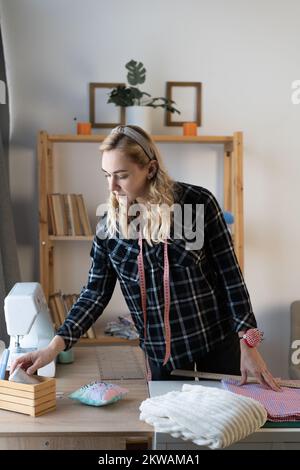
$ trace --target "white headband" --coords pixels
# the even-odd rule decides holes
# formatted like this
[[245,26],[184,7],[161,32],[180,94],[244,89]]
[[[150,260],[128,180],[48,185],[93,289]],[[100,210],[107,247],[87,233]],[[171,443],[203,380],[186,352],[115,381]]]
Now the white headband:
[[117,133],[118,134],[123,134],[129,137],[139,144],[143,149],[146,154],[149,158],[150,160],[154,160],[155,156],[148,142],[143,136],[142,134],[131,128],[127,126],[117,126],[116,128],[112,129],[111,134]]

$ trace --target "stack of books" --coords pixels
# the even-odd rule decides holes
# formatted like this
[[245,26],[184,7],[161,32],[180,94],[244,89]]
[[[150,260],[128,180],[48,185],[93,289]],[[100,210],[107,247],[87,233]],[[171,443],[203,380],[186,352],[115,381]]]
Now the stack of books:
[[55,193],[51,194],[48,194],[48,217],[50,234],[58,236],[89,236],[93,235],[86,207],[82,194],[68,194]]

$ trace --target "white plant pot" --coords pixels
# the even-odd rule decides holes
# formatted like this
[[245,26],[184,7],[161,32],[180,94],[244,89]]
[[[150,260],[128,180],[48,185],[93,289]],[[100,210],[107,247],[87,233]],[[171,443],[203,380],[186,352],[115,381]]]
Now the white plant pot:
[[152,114],[153,108],[148,106],[127,106],[126,109],[126,125],[136,125],[142,128],[151,135],[152,129]]

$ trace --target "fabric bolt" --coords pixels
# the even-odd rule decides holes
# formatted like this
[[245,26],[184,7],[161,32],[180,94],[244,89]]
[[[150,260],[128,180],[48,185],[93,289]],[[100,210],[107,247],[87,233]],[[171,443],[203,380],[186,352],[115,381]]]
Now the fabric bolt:
[[238,386],[238,382],[229,380],[224,380],[222,383],[224,389],[232,392],[241,396],[253,398],[262,404],[265,408],[267,412],[269,421],[277,422],[294,421],[300,420],[300,389],[297,389],[282,387],[282,391],[276,392],[259,384],[246,384],[242,386]]
[[207,446],[212,449],[219,449],[227,447],[256,431],[266,422],[267,414],[263,406],[257,401],[247,397],[240,396],[225,390],[197,385],[184,384],[181,391],[174,391],[143,401],[140,407],[140,419],[155,427],[156,432],[170,433],[173,437],[191,441],[200,446]]

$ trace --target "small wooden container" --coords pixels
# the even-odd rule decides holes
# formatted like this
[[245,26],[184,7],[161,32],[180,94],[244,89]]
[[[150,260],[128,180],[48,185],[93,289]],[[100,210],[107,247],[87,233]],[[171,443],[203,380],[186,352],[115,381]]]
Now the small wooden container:
[[41,383],[35,384],[25,384],[13,382],[6,380],[0,380],[0,408],[11,411],[27,414],[34,417],[39,416],[53,410],[56,408],[56,382],[55,378],[49,378],[36,376]]

